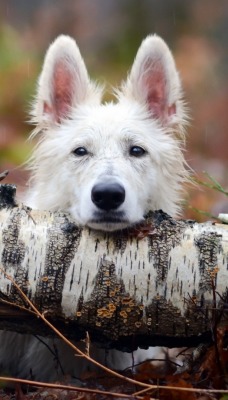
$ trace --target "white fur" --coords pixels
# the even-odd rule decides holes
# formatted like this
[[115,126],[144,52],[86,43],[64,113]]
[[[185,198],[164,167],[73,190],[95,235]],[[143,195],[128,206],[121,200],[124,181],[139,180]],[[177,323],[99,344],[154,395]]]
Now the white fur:
[[[101,91],[90,82],[82,59],[74,41],[70,38],[61,35],[51,46],[47,54],[39,82],[37,99],[33,112],[33,119],[37,124],[34,134],[39,135],[39,140],[30,163],[32,174],[30,185],[31,191],[26,200],[33,208],[55,210],[61,209],[68,210],[79,224],[102,230],[114,230],[121,229],[140,221],[149,210],[162,209],[171,215],[177,215],[180,209],[180,194],[183,182],[187,176],[182,150],[183,144],[184,111],[181,95],[180,83],[172,55],[163,40],[156,36],[149,36],[141,45],[127,81],[118,93],[117,103],[100,104]],[[110,179],[120,184],[125,190],[125,201],[118,209],[123,215],[121,223],[95,223],[94,219],[97,209],[91,199],[91,193],[93,186],[100,182],[109,182]],[[66,73],[70,70],[73,94],[68,109],[68,114],[57,116],[54,107],[53,79],[55,67],[59,60],[65,64]],[[156,119],[153,115],[153,105],[148,104],[147,98],[152,90],[156,90],[156,84],[153,80],[154,73],[162,70],[164,87],[162,101],[165,112],[156,105]],[[142,157],[129,156],[129,149],[133,146],[141,146],[147,153]],[[83,158],[72,153],[78,147],[85,147],[89,154]],[[168,115],[167,108],[175,106],[175,111]],[[48,111],[44,112],[44,103]],[[158,86],[159,93],[163,90]],[[152,94],[156,100],[157,94]]]
[[[78,224],[100,230],[111,231],[125,228],[143,220],[146,213],[150,210],[162,209],[172,216],[179,214],[182,186],[188,175],[183,155],[185,115],[180,82],[172,55],[164,41],[156,36],[149,36],[143,42],[138,52],[128,79],[116,93],[117,102],[101,104],[102,89],[90,81],[82,58],[74,40],[66,36],[60,36],[50,47],[46,56],[42,73],[39,80],[37,97],[32,112],[32,119],[37,126],[31,137],[38,136],[38,141],[30,162],[32,174],[29,192],[25,202],[33,208],[53,210],[66,210],[70,212]],[[19,339],[17,334],[16,345],[19,350],[18,361],[9,367],[12,372],[20,376],[27,377],[31,366],[36,379],[54,380],[59,377],[54,367],[53,357],[42,344],[33,339],[23,337]],[[92,200],[91,193],[94,187],[100,184],[109,185],[110,181],[122,188],[125,194],[124,200],[116,210],[100,210]],[[72,351],[65,349],[65,344],[59,344],[59,352],[64,355],[62,360],[65,372],[72,376],[82,371],[82,361],[77,357],[73,363]],[[112,350],[108,357],[108,362],[111,367],[125,368],[132,365],[132,356]],[[153,357],[154,353],[152,348],[146,352],[142,350],[136,352],[134,358],[136,363],[147,357]],[[139,157],[132,155],[131,150],[135,145],[145,149],[145,154]],[[86,148],[88,154],[83,156],[75,155],[74,150],[80,147]],[[106,353],[95,349],[96,357],[104,361]],[[3,339],[7,344],[12,338],[12,334],[4,333]],[[10,358],[7,352],[0,352],[0,362],[4,363],[4,356]]]

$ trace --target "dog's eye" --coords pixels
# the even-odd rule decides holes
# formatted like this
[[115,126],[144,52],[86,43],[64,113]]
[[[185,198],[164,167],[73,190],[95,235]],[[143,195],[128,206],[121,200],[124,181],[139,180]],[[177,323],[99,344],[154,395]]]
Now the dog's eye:
[[145,150],[142,147],[138,146],[133,146],[130,148],[130,152],[129,152],[131,156],[138,157],[140,157],[144,155],[145,154]]
[[88,150],[87,152],[86,148],[82,147],[80,147],[76,148],[73,152],[75,155],[80,156],[84,156],[88,154]]

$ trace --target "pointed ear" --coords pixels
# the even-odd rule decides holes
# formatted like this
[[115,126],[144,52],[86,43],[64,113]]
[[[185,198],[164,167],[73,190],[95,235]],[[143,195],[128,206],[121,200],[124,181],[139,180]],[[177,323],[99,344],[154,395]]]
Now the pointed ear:
[[33,112],[36,123],[60,123],[63,118],[70,118],[72,109],[83,102],[91,100],[99,102],[101,96],[89,79],[85,65],[75,41],[70,37],[62,35],[58,37],[48,49],[44,62],[43,69],[38,82],[38,91],[35,106]]
[[148,36],[142,43],[137,54],[128,79],[123,88],[123,94],[145,104],[152,116],[160,120],[162,124],[168,125],[174,121],[177,114],[180,110],[181,88],[179,77],[172,54],[164,41],[160,37],[154,36]]

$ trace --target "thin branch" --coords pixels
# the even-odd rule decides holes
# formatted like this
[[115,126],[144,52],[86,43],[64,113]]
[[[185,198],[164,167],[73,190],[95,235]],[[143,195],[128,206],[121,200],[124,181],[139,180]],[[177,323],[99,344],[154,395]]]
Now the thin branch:
[[4,180],[9,173],[9,171],[7,170],[3,171],[5,172],[0,173],[0,181]]
[[191,210],[203,215],[208,217],[210,218],[217,219],[218,221],[218,216],[215,216],[208,212],[198,209],[195,207],[188,205],[188,208]]
[[54,389],[59,389],[72,391],[88,393],[94,394],[107,395],[114,396],[112,397],[125,398],[132,399],[132,395],[123,394],[121,393],[117,393],[99,390],[97,389],[92,389],[81,387],[64,385],[60,384],[55,384],[42,382],[27,380],[23,379],[6,377],[0,376],[0,380],[1,382],[10,383],[17,383],[24,384],[37,387],[42,387]]
[[[132,399],[132,396],[138,396],[139,393],[146,391],[159,389],[166,390],[170,390],[190,392],[207,395],[212,394],[228,394],[228,390],[224,389],[201,389],[185,387],[173,386],[150,385],[142,391],[136,392],[130,395],[118,393],[103,391],[95,389],[90,389],[82,387],[64,385],[33,381],[23,379],[0,376],[0,382],[19,383],[37,387],[44,387],[58,389],[75,391],[80,392],[94,393],[101,394],[110,395],[114,397],[119,397],[128,398]],[[136,398],[142,399],[140,396]],[[137,383],[141,383],[136,381]]]
[[54,357],[55,358],[57,362],[59,367],[60,367],[62,373],[64,376],[64,371],[61,363],[59,359],[57,347],[53,344],[54,350],[52,350],[52,348],[43,340],[37,335],[34,335],[34,337],[44,345],[50,352]]
[[220,192],[227,196],[228,196],[228,192],[213,178],[209,175],[210,174],[205,173],[208,178],[213,182],[212,184],[201,180],[195,177],[192,178],[192,181],[198,184],[206,187]]
[[139,391],[133,393],[133,394],[131,395],[136,396],[144,392],[146,392],[152,389],[173,390],[178,391],[192,392],[200,394],[204,394],[206,395],[219,393],[222,394],[228,394],[228,390],[224,389],[201,389],[185,387],[173,386],[152,385],[151,385],[151,388],[149,388]]
[[36,316],[37,314],[36,312],[26,308],[26,307],[19,305],[1,298],[0,301],[0,303],[3,303],[12,307],[17,308],[23,311],[25,311],[25,312]]

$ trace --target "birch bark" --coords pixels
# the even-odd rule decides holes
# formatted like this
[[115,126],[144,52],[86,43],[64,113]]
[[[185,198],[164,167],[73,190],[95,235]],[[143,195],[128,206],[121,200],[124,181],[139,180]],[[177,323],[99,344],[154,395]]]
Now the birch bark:
[[46,335],[51,334],[39,320],[24,309],[8,305],[6,301],[26,308],[27,306],[12,283],[5,276],[4,271],[11,276],[32,302],[72,339],[79,340],[88,330],[92,339],[112,347],[131,349],[151,345],[180,346],[195,345],[206,338],[210,337],[213,325],[227,321],[227,313],[224,309],[228,298],[228,226],[210,222],[200,224],[193,221],[174,220],[161,211],[151,213],[142,224],[126,231],[111,233],[106,233],[78,227],[68,214],[61,212],[44,212],[32,210],[21,204],[17,205],[15,201],[16,188],[11,185],[0,185],[0,328]]

